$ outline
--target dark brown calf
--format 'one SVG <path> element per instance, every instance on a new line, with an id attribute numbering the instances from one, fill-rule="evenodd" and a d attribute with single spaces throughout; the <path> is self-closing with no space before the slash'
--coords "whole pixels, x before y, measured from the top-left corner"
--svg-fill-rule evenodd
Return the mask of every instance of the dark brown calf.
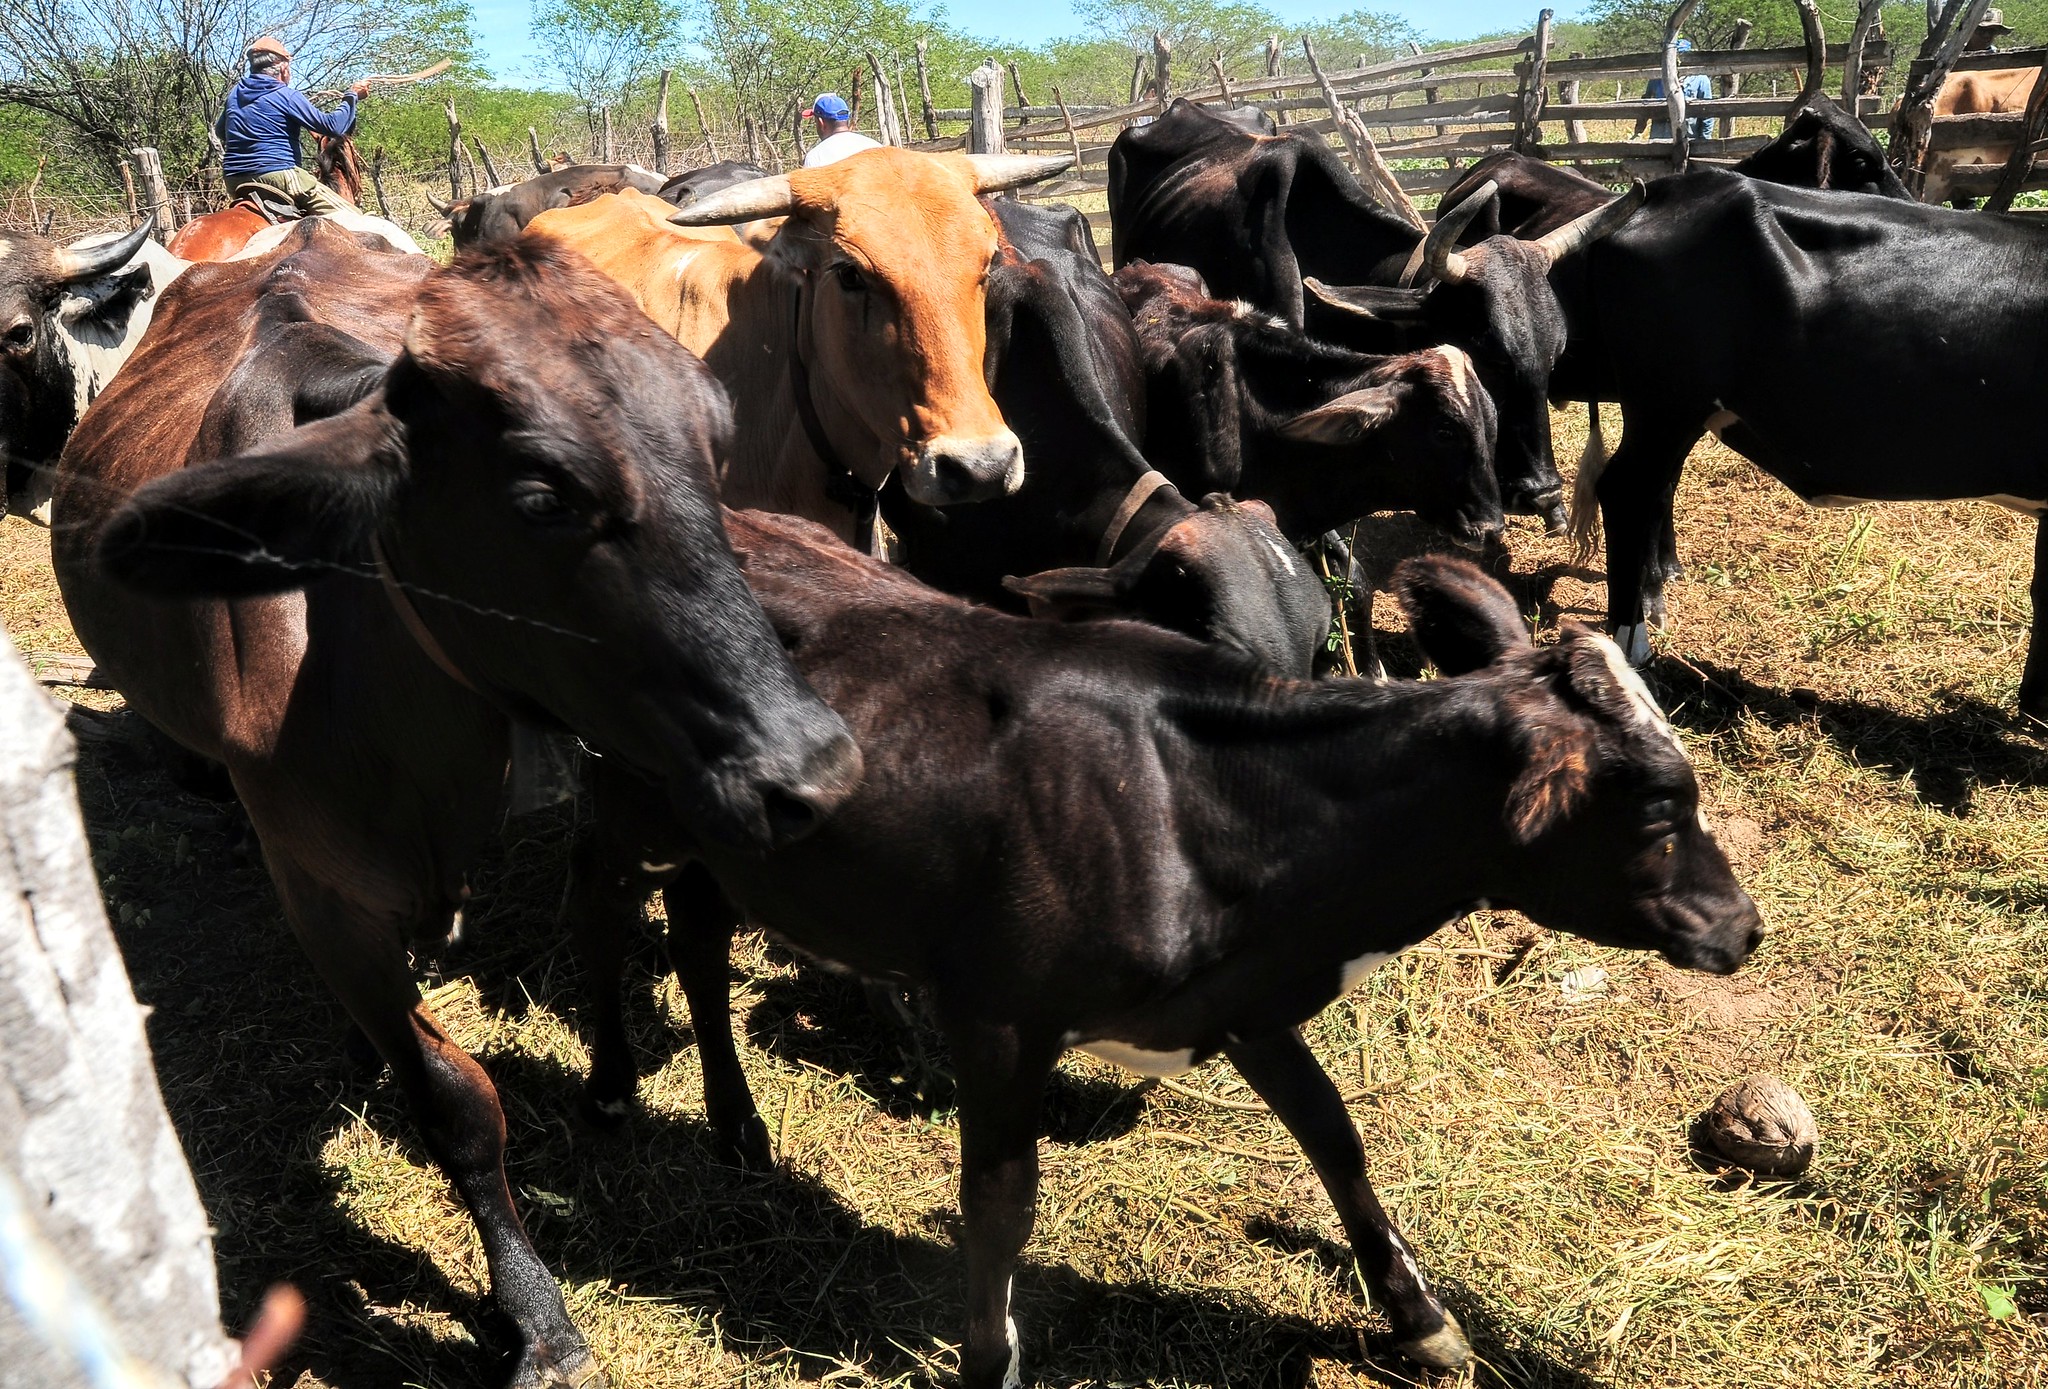
<path id="1" fill-rule="evenodd" d="M 711 468 L 732 427 L 723 394 L 700 364 L 574 254 L 525 246 L 432 271 L 424 258 L 379 251 L 326 223 L 308 220 L 274 258 L 195 267 L 165 296 L 144 344 L 82 422 L 61 469 L 55 565 L 80 640 L 139 713 L 190 751 L 225 765 L 257 831 L 287 917 L 315 964 L 392 1067 L 428 1145 L 478 1221 L 497 1304 L 523 1335 L 514 1385 L 600 1385 L 603 1378 L 516 1214 L 503 1170 L 504 1120 L 490 1079 L 445 1033 L 419 996 L 407 954 L 448 940 L 467 894 L 465 871 L 499 823 L 512 716 L 580 734 L 610 762 L 635 765 L 666 782 L 668 810 L 714 840 L 762 847 L 811 827 L 858 779 L 859 759 L 842 723 L 802 685 L 738 574 L 718 521 Z"/>
<path id="2" fill-rule="evenodd" d="M 1611 641 L 1583 629 L 1536 649 L 1507 593 L 1463 561 L 1429 560 L 1406 570 L 1401 592 L 1420 640 L 1448 678 L 1388 685 L 1276 680 L 1194 641 L 1133 623 L 1058 625 L 1021 620 L 941 596 L 793 518 L 734 512 L 727 524 L 748 579 L 801 670 L 862 740 L 868 779 L 841 813 L 811 838 L 760 857 L 697 844 L 664 817 L 660 789 L 602 767 L 593 836 L 580 845 L 574 906 L 598 988 L 592 1098 L 616 1107 L 630 1098 L 634 1070 L 618 1013 L 619 962 L 646 889 L 665 885 L 673 957 L 702 1050 L 708 1118 L 737 1154 L 761 1164 L 771 1155 L 730 1036 L 727 953 L 739 911 L 811 956 L 871 978 L 922 985 L 948 1039 L 958 1077 L 968 1281 L 966 1389 L 1017 1383 L 1017 1340 L 1009 1316 L 1010 1277 L 1033 1224 L 1041 1093 L 1062 1051 L 1074 1046 L 1151 1074 L 1172 1074 L 1224 1053 L 1302 1142 L 1344 1223 L 1375 1305 L 1385 1309 L 1404 1352 L 1426 1366 L 1465 1364 L 1466 1341 L 1372 1193 L 1359 1141 L 1335 1089 L 1295 1030 L 1375 965 L 1486 902 L 1607 945 L 1659 950 L 1682 966 L 1729 972 L 1757 945 L 1761 923 L 1697 815 L 1698 787 L 1672 732 Z"/>

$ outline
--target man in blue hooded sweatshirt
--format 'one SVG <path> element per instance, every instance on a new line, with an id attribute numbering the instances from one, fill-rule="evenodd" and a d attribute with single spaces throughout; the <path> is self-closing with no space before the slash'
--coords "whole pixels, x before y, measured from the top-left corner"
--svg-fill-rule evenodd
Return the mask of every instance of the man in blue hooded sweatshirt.
<path id="1" fill-rule="evenodd" d="M 223 174 L 231 199 L 246 196 L 253 185 L 286 199 L 304 215 L 330 215 L 345 210 L 345 204 L 300 166 L 299 136 L 302 129 L 337 138 L 347 135 L 355 123 L 357 102 L 369 92 L 368 81 L 358 82 L 345 94 L 342 106 L 329 114 L 319 111 L 304 95 L 290 87 L 291 53 L 278 39 L 266 35 L 252 42 L 246 51 L 248 71 L 231 90 L 216 128 L 224 149 Z"/>

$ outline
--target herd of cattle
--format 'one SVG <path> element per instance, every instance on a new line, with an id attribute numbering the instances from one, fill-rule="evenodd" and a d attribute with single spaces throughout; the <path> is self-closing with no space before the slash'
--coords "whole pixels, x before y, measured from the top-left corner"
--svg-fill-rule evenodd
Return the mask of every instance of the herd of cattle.
<path id="1" fill-rule="evenodd" d="M 727 165 L 660 182 L 623 169 L 567 170 L 451 208 L 453 266 L 320 220 L 269 231 L 235 258 L 189 265 L 135 234 L 71 247 L 0 237 L 0 426 L 11 463 L 55 478 L 53 560 L 77 636 L 195 785 L 227 770 L 300 941 L 385 1059 L 483 1235 L 497 1304 L 521 1330 L 514 1384 L 599 1384 L 603 1377 L 512 1205 L 497 1092 L 421 1001 L 408 960 L 451 939 L 525 728 L 574 733 L 588 748 L 589 828 L 575 844 L 571 917 L 593 984 L 592 1116 L 622 1118 L 637 1078 L 618 1003 L 625 949 L 647 894 L 664 892 L 670 954 L 696 1026 L 710 1124 L 739 1161 L 773 1161 L 728 1025 L 728 947 L 749 920 L 831 966 L 924 989 L 958 1072 L 968 1301 L 961 1378 L 972 1389 L 1020 1382 L 1010 1278 L 1032 1224 L 1040 1093 L 1070 1046 L 1156 1076 L 1225 1055 L 1295 1134 L 1322 1179 L 1400 1351 L 1424 1367 L 1466 1364 L 1466 1340 L 1372 1192 L 1357 1131 L 1296 1028 L 1380 962 L 1482 904 L 1696 969 L 1734 970 L 1759 942 L 1761 920 L 1698 817 L 1698 785 L 1634 670 L 1677 564 L 1672 497 L 1686 452 L 1708 429 L 1811 500 L 1979 497 L 2042 512 L 2048 461 L 2024 440 L 2048 297 L 2048 230 L 1911 203 L 1862 127 L 1823 103 L 1745 165 L 1611 191 L 1515 155 L 1477 165 L 1426 237 L 1374 205 L 1326 147 L 1235 114 L 1179 103 L 1112 153 L 1113 275 L 1079 214 L 990 196 L 1057 171 L 1063 160 L 878 151 L 787 176 Z M 1548 423 L 1553 400 L 1620 402 L 1621 447 L 1580 465 L 1573 523 L 1605 522 L 1613 640 L 1580 628 L 1539 649 L 1509 592 L 1462 559 L 1411 559 L 1390 581 L 1438 681 L 1306 680 L 1331 611 L 1299 547 L 1370 511 L 1412 510 L 1470 549 L 1496 544 L 1509 510 L 1568 524 Z M 2042 561 L 2021 706 L 2048 715 Z M 899 563 L 873 557 L 881 518 Z"/>

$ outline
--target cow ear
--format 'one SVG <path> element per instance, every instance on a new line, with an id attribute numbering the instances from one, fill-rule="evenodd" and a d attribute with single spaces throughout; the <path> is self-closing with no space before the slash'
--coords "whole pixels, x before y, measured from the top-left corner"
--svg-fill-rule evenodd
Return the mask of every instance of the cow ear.
<path id="1" fill-rule="evenodd" d="M 260 450 L 187 468 L 157 479 L 138 490 L 112 517 L 98 540 L 97 560 L 115 579 L 156 596 L 193 598 L 249 596 L 298 589 L 345 563 L 359 568 L 362 551 L 383 520 L 401 476 L 396 423 L 386 411 L 381 392 L 343 413 L 296 429 Z"/>
<path id="2" fill-rule="evenodd" d="M 1562 722 L 1547 721 L 1535 724 L 1528 733 L 1524 750 L 1527 760 L 1510 788 L 1505 811 L 1508 828 L 1518 844 L 1529 845 L 1575 811 L 1586 795 L 1595 745 L 1592 734 L 1571 715 L 1558 711 Z"/>
<path id="3" fill-rule="evenodd" d="M 77 331 L 89 326 L 117 325 L 106 330 L 118 333 L 135 306 L 151 297 L 154 291 L 151 267 L 145 263 L 81 284 L 68 286 L 58 313 L 67 326 Z"/>
<path id="4" fill-rule="evenodd" d="M 1329 285 L 1309 276 L 1302 283 L 1314 300 L 1331 308 L 1365 318 L 1392 322 L 1411 321 L 1423 315 L 1430 287 L 1346 286 Z"/>
<path id="5" fill-rule="evenodd" d="M 1003 588 L 1026 599 L 1033 617 L 1072 621 L 1115 615 L 1123 610 L 1132 575 L 1118 567 L 1105 568 L 1078 566 L 1050 570 L 1028 576 L 1003 578 Z"/>
<path id="6" fill-rule="evenodd" d="M 1298 442 L 1337 445 L 1356 443 L 1392 418 L 1405 388 L 1402 383 L 1394 382 L 1348 392 L 1315 409 L 1298 414 L 1280 424 L 1277 432 L 1281 437 Z"/>
<path id="7" fill-rule="evenodd" d="M 1515 651 L 1531 648 L 1530 629 L 1507 591 L 1475 565 L 1463 560 L 1441 555 L 1410 558 L 1397 567 L 1391 585 L 1425 654 L 1445 675 L 1461 675 L 1492 664 Z"/>

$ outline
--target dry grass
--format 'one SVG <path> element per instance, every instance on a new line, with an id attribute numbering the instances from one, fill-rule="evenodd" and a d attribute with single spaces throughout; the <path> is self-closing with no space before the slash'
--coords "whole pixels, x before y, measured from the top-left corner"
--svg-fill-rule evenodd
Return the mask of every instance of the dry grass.
<path id="1" fill-rule="evenodd" d="M 1696 453 L 1679 502 L 1687 580 L 1651 674 L 1698 763 L 1711 814 L 1774 930 L 1750 969 L 1719 981 L 1485 916 L 1386 967 L 1310 1029 L 1361 1124 L 1382 1193 L 1448 1291 L 1486 1361 L 1473 1382 L 1519 1386 L 2018 1386 L 2048 1383 L 2048 754 L 2009 720 L 2025 633 L 2029 522 L 1979 505 L 1817 512 L 1711 444 Z M 512 1179 L 539 1245 L 620 1386 L 926 1383 L 951 1365 L 959 1322 L 955 1128 L 940 1081 L 915 1084 L 857 994 L 749 941 L 738 953 L 733 1017 L 785 1170 L 766 1180 L 721 1167 L 707 1136 L 678 993 L 645 969 L 632 990 L 646 1107 L 619 1136 L 595 1136 L 571 1117 L 583 1065 L 574 965 L 555 926 L 565 822 L 519 826 L 482 874 L 469 946 L 426 980 L 439 1012 L 502 1086 L 512 1133 Z M 475 1385 L 482 1257 L 471 1229 L 420 1154 L 388 1085 L 339 1061 L 340 1020 L 286 935 L 233 815 L 181 797 L 117 744 L 94 742 L 80 768 L 99 864 L 150 1023 L 169 1100 L 215 1220 L 230 1316 L 245 1318 L 266 1282 L 292 1277 L 313 1296 L 313 1327 L 281 1383 L 306 1386 Z M 1146 1086 L 1078 1056 L 1066 1062 L 1048 1108 L 1039 1227 L 1017 1287 L 1028 1369 L 1047 1384 L 1323 1385 L 1406 1382 L 1371 1360 L 1381 1324 L 1341 1284 L 1342 1237 L 1312 1174 L 1271 1117 Z M 1784 1075 L 1819 1116 L 1821 1152 L 1802 1183 L 1758 1188 L 1703 1172 L 1688 1152 L 1688 1123 L 1725 1084 L 1755 1068 Z M 1 616 L 24 650 L 71 649 L 35 529 L 0 524 Z M 1594 614 L 1597 576 L 1568 567 L 1562 545 L 1518 528 L 1514 558 L 1547 617 Z M 1608 971 L 1607 993 L 1572 1002 L 1559 980 L 1590 963 Z M 1187 1078 L 1201 1095 L 1245 1097 L 1225 1065 Z M 1560 457 L 1575 456 L 1583 412 L 1558 416 Z"/>

